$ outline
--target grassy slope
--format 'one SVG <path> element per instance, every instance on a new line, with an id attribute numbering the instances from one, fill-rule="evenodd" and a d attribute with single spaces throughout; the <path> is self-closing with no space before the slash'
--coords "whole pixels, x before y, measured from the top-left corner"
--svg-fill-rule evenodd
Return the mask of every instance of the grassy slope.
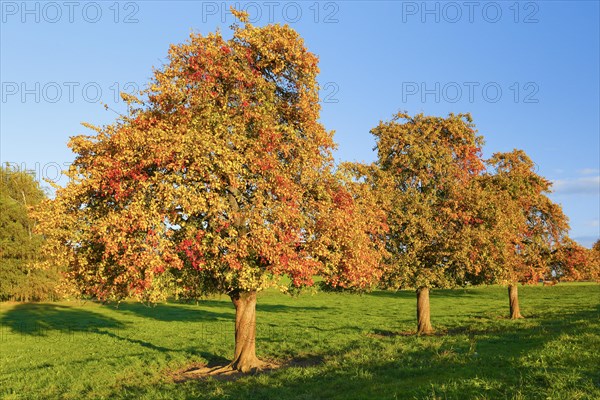
<path id="1" fill-rule="evenodd" d="M 503 318 L 508 312 L 507 290 L 497 287 L 432 292 L 431 302 L 433 327 L 446 334 L 432 337 L 417 337 L 398 334 L 415 329 L 415 295 L 411 292 L 377 292 L 365 295 L 323 293 L 292 298 L 272 292 L 264 293 L 259 298 L 257 351 L 262 358 L 279 360 L 306 358 L 306 365 L 282 369 L 267 375 L 245 377 L 235 382 L 210 380 L 177 384 L 165 378 L 165 371 L 177 369 L 191 362 L 224 363 L 233 353 L 233 308 L 227 297 L 206 300 L 197 305 L 167 304 L 150 307 L 133 303 L 122 304 L 118 309 L 93 303 L 0 304 L 0 396 L 7 399 L 56 398 L 235 399 L 244 398 L 313 399 L 317 398 L 496 399 L 600 399 L 600 286 L 593 284 L 562 284 L 554 287 L 520 287 L 521 311 L 528 319 L 513 321 Z"/>

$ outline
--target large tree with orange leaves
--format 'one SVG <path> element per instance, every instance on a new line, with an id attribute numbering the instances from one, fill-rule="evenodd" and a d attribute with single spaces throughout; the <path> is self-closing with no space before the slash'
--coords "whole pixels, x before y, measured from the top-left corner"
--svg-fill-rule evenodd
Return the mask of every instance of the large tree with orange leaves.
<path id="1" fill-rule="evenodd" d="M 389 233 L 387 237 L 387 248 L 390 254 L 389 263 L 383 281 L 385 286 L 395 288 L 407 287 L 417 289 L 417 334 L 427 334 L 432 332 L 429 303 L 429 289 L 434 288 L 445 288 L 465 284 L 469 275 L 479 275 L 480 259 L 481 255 L 476 247 L 480 233 L 484 232 L 478 208 L 473 206 L 473 201 L 479 201 L 477 179 L 485 167 L 479 155 L 483 139 L 475 133 L 470 115 L 450 115 L 446 118 L 418 115 L 413 117 L 400 112 L 390 121 L 381 123 L 371 131 L 377 140 L 378 166 L 381 170 L 377 187 L 388 200 L 388 215 Z"/>
<path id="2" fill-rule="evenodd" d="M 212 293 L 229 294 L 236 309 L 234 360 L 227 368 L 247 372 L 265 365 L 255 356 L 255 308 L 257 292 L 273 284 L 289 289 L 312 285 L 315 274 L 336 286 L 367 288 L 378 278 L 379 252 L 369 250 L 383 225 L 374 226 L 364 221 L 374 216 L 354 182 L 332 172 L 333 136 L 319 122 L 318 70 L 317 57 L 307 50 L 298 34 L 288 26 L 255 27 L 247 23 L 247 14 L 233 11 L 243 24 L 233 26 L 233 37 L 227 41 L 218 33 L 205 36 L 192 34 L 188 43 L 170 46 L 168 63 L 156 72 L 147 90 L 138 97 L 125 96 L 131 111 L 110 126 L 90 127 L 97 132 L 90 136 L 76 136 L 69 142 L 77 158 L 68 172 L 71 181 L 37 212 L 40 230 L 48 238 L 46 247 L 54 261 L 68 266 L 68 276 L 82 294 L 101 299 L 120 299 L 128 296 L 155 302 L 169 295 L 196 298 Z"/>

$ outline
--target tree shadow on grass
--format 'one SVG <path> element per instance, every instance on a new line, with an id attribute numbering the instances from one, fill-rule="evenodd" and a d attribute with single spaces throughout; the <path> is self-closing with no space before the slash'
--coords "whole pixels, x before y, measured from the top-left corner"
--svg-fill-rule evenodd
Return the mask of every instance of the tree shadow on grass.
<path id="1" fill-rule="evenodd" d="M 453 289 L 430 289 L 430 298 L 440 297 L 438 298 L 449 297 L 464 297 L 481 296 L 481 292 L 476 289 L 466 288 L 457 288 Z M 390 290 L 378 290 L 368 293 L 367 296 L 380 297 L 416 300 L 416 292 L 412 289 L 403 289 L 398 291 Z"/>
<path id="2" fill-rule="evenodd" d="M 383 338 L 365 338 L 365 342 L 353 342 L 334 353 L 314 355 L 320 363 L 292 364 L 259 377 L 247 376 L 233 382 L 218 382 L 212 379 L 175 384 L 167 380 L 160 383 L 158 387 L 140 386 L 127 388 L 128 398 L 142 397 L 149 394 L 191 399 L 243 398 L 248 399 L 279 398 L 284 399 L 319 399 L 326 398 L 349 399 L 372 398 L 445 398 L 452 399 L 475 398 L 567 398 L 581 389 L 593 398 L 600 391 L 596 383 L 599 379 L 593 358 L 599 356 L 589 355 L 582 365 L 570 365 L 571 353 L 564 349 L 556 354 L 549 352 L 565 335 L 576 339 L 592 332 L 600 314 L 600 310 L 592 309 L 565 314 L 562 318 L 541 318 L 528 324 L 518 321 L 498 323 L 488 329 L 480 329 L 476 326 L 460 329 L 448 329 L 443 336 L 424 337 L 417 339 L 382 333 Z M 376 342 L 410 342 L 392 357 L 379 354 Z M 575 379 L 572 383 L 552 381 L 556 375 Z"/>
<path id="3" fill-rule="evenodd" d="M 111 329 L 116 330 L 126 328 L 122 322 L 110 317 L 94 312 L 75 307 L 49 303 L 23 303 L 15 306 L 5 313 L 0 320 L 1 325 L 11 329 L 14 333 L 33 336 L 45 336 L 54 331 L 65 333 L 86 332 L 96 332 L 103 329 Z"/>
<path id="4" fill-rule="evenodd" d="M 331 307 L 321 306 L 292 306 L 276 304 L 261 304 L 260 301 L 257 305 L 257 312 L 264 312 L 287 313 L 299 313 L 307 311 L 320 311 L 329 310 Z"/>
<path id="5" fill-rule="evenodd" d="M 475 323 L 463 329 L 449 326 L 445 335 L 419 338 L 389 335 L 387 331 L 380 331 L 382 338 L 365 337 L 333 352 L 322 352 L 312 355 L 317 362 L 297 363 L 260 377 L 246 376 L 235 382 L 193 381 L 177 384 L 168 381 L 122 385 L 114 388 L 110 398 L 202 398 L 206 399 L 239 398 L 257 399 L 268 398 L 296 399 L 343 398 L 392 398 L 397 393 L 399 398 L 548 398 L 567 398 L 574 393 L 555 385 L 580 385 L 591 399 L 600 390 L 595 382 L 600 382 L 594 358 L 599 358 L 592 352 L 573 355 L 571 350 L 551 351 L 565 337 L 570 337 L 572 347 L 581 338 L 593 334 L 600 315 L 600 305 L 591 309 L 561 314 L 541 314 L 537 319 L 513 321 L 489 319 L 486 329 Z M 118 336 L 118 329 L 126 327 L 122 322 L 95 312 L 54 304 L 20 304 L 5 313 L 0 321 L 15 332 L 27 335 L 44 335 L 53 330 L 63 332 L 78 331 L 110 336 L 158 351 L 174 351 L 142 341 Z M 209 365 L 222 365 L 229 360 L 206 352 L 196 353 L 209 361 Z M 399 345 L 396 350 L 383 355 L 378 351 L 382 344 Z M 555 376 L 572 377 L 572 384 L 552 381 Z M 578 357 L 578 361 L 571 364 L 569 357 Z M 51 367 L 50 363 L 41 367 Z"/>
<path id="6" fill-rule="evenodd" d="M 103 336 L 137 345 L 160 352 L 169 352 L 173 350 L 141 340 L 124 336 L 122 332 L 128 325 L 116 319 L 88 310 L 76 307 L 50 303 L 23 303 L 15 306 L 5 313 L 0 320 L 1 327 L 7 327 L 15 334 L 34 337 L 46 337 L 58 332 L 66 337 L 77 334 L 96 335 Z"/>
<path id="7" fill-rule="evenodd" d="M 377 290 L 370 292 L 364 295 L 369 296 L 383 298 L 407 299 L 416 299 L 416 292 L 413 290 L 408 290 L 403 290 L 396 291 L 390 290 Z"/>
<path id="8" fill-rule="evenodd" d="M 461 288 L 456 288 L 452 289 L 432 289 L 430 292 L 430 296 L 449 297 L 466 297 L 481 296 L 481 291 L 475 289 Z"/>
<path id="9" fill-rule="evenodd" d="M 258 312 L 264 312 L 293 313 L 304 311 L 320 311 L 330 309 L 330 307 L 324 306 L 302 306 L 265 303 L 258 298 L 256 306 Z M 200 300 L 196 303 L 199 307 L 214 308 L 221 308 L 225 307 L 231 309 L 233 314 L 234 307 L 228 298 L 224 298 L 221 300 Z"/>
<path id="10" fill-rule="evenodd" d="M 235 310 L 231 302 L 227 301 L 209 300 L 200 300 L 197 304 L 181 303 L 160 303 L 153 305 L 145 305 L 140 303 L 126 302 L 122 303 L 117 306 L 108 304 L 104 306 L 114 309 L 115 312 L 131 314 L 164 322 L 212 322 L 216 321 L 225 322 L 233 321 L 235 317 Z M 321 311 L 329 309 L 329 307 L 294 306 L 290 306 L 275 304 L 261 304 L 260 301 L 257 305 L 257 313 L 269 312 L 280 313 L 299 313 L 305 311 Z M 223 311 L 224 307 L 228 311 Z"/>
<path id="11" fill-rule="evenodd" d="M 165 322 L 201 322 L 228 321 L 234 318 L 234 311 L 232 306 L 231 312 L 223 312 L 210 310 L 211 307 L 199 302 L 199 305 L 175 303 L 160 303 L 149 306 L 141 303 L 125 302 L 117 306 L 111 305 L 104 306 L 109 307 L 118 313 L 124 313 Z M 222 303 L 219 307 L 223 307 Z"/>

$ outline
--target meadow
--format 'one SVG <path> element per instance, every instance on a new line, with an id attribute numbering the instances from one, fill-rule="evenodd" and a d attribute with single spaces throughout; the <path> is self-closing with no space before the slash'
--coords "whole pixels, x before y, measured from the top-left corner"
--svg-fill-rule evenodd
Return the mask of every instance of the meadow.
<path id="1" fill-rule="evenodd" d="M 0 303 L 0 398 L 8 399 L 375 399 L 599 399 L 600 392 L 600 285 L 589 283 L 562 284 L 552 287 L 519 287 L 523 320 L 508 320 L 508 301 L 506 288 L 496 286 L 450 290 L 434 290 L 431 294 L 432 322 L 437 333 L 432 336 L 416 336 L 415 295 L 412 291 L 391 292 L 379 291 L 360 295 L 345 293 L 308 293 L 293 297 L 270 291 L 260 293 L 257 308 L 257 354 L 263 359 L 277 362 L 285 366 L 268 373 L 226 380 L 211 378 L 178 382 L 176 373 L 192 365 L 223 365 L 234 354 L 233 329 L 234 309 L 228 297 L 216 297 L 190 304 L 172 302 L 153 306 L 130 302 L 115 305 L 76 301 L 51 303 Z"/>

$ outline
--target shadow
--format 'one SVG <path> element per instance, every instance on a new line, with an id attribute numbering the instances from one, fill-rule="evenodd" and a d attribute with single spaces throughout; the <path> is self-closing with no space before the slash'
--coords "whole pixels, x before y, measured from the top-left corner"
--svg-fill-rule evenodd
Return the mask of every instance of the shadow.
<path id="1" fill-rule="evenodd" d="M 387 338 L 399 336 L 417 336 L 415 331 L 395 331 L 376 329 L 374 329 L 370 332 L 366 333 L 367 336 L 380 339 L 383 338 Z"/>
<path id="2" fill-rule="evenodd" d="M 163 352 L 182 351 L 180 350 L 176 350 L 152 344 L 152 343 L 137 339 L 120 336 L 116 334 L 109 331 L 95 331 L 95 333 L 109 337 L 115 339 L 123 341 L 156 351 Z"/>
<path id="3" fill-rule="evenodd" d="M 480 296 L 480 292 L 474 289 L 454 288 L 456 289 L 432 289 L 430 292 L 430 296 L 451 297 L 465 297 Z"/>
<path id="4" fill-rule="evenodd" d="M 313 367 L 324 363 L 324 355 L 303 355 L 287 360 L 283 364 L 283 368 L 292 368 L 290 367 L 304 368 Z"/>
<path id="5" fill-rule="evenodd" d="M 98 333 L 105 329 L 110 329 L 117 330 L 126 327 L 123 323 L 115 319 L 84 309 L 56 304 L 46 303 L 23 303 L 15 306 L 4 314 L 0 322 L 3 326 L 10 328 L 14 333 L 33 336 L 46 336 L 53 331 L 58 331 L 64 333 L 85 332 Z"/>
<path id="6" fill-rule="evenodd" d="M 173 385 L 168 382 L 160 383 L 161 387 L 134 386 L 126 387 L 130 398 L 157 395 L 189 399 L 211 399 L 232 398 L 259 399 L 272 398 L 293 399 L 436 398 L 453 399 L 476 398 L 567 398 L 574 393 L 583 393 L 585 389 L 597 394 L 598 373 L 594 359 L 598 357 L 592 352 L 587 352 L 587 364 L 572 365 L 570 351 L 565 350 L 559 354 L 553 353 L 556 341 L 567 336 L 577 338 L 594 330 L 587 322 L 598 320 L 600 310 L 594 309 L 564 314 L 564 318 L 544 319 L 541 324 L 501 323 L 496 329 L 480 330 L 476 327 L 447 331 L 446 336 L 404 337 L 399 333 L 382 330 L 375 333 L 398 342 L 408 343 L 400 353 L 382 355 L 376 338 L 371 338 L 368 342 L 352 343 L 335 353 L 318 354 L 281 363 L 283 367 L 258 376 L 247 375 L 236 377 L 235 385 L 215 379 L 190 380 Z M 575 380 L 571 383 L 555 379 L 560 369 L 567 371 L 568 376 Z"/>
<path id="7" fill-rule="evenodd" d="M 479 296 L 480 292 L 475 289 L 469 289 L 458 288 L 454 289 L 430 289 L 430 298 L 437 297 L 464 297 Z M 412 289 L 404 289 L 399 291 L 387 290 L 377 290 L 366 294 L 366 295 L 376 297 L 381 297 L 403 299 L 416 299 L 416 291 Z"/>
<path id="8" fill-rule="evenodd" d="M 496 327 L 490 328 L 478 328 L 471 326 L 458 326 L 460 327 L 444 328 L 433 329 L 435 330 L 431 333 L 418 335 L 416 330 L 397 331 L 374 329 L 366 333 L 366 336 L 377 338 L 385 338 L 399 336 L 409 337 L 410 336 L 419 337 L 434 336 L 438 337 L 451 336 L 467 336 L 472 338 L 478 335 L 484 335 L 497 333 L 501 329 L 506 333 L 506 328 L 500 328 Z"/>
<path id="9" fill-rule="evenodd" d="M 204 359 L 208 361 L 207 362 L 204 366 L 211 368 L 215 367 L 220 366 L 228 365 L 231 361 L 230 359 L 207 352 L 201 351 L 200 352 L 196 352 L 196 354 L 200 356 Z"/>
<path id="10" fill-rule="evenodd" d="M 119 334 L 127 329 L 127 325 L 116 319 L 88 310 L 76 307 L 49 303 L 23 303 L 15 306 L 3 315 L 0 321 L 2 328 L 7 327 L 14 333 L 21 335 L 36 337 L 46 337 L 58 332 L 69 337 L 76 334 L 80 334 L 104 336 L 160 352 L 170 352 L 175 350 L 155 345 L 142 340 L 127 337 Z"/>
<path id="11" fill-rule="evenodd" d="M 219 308 L 228 308 L 234 309 L 231 300 L 226 296 L 221 297 L 223 298 L 217 299 L 210 299 L 192 300 L 186 301 L 188 300 L 172 300 L 167 303 L 173 304 L 182 305 L 187 305 L 196 307 Z"/>
<path id="12" fill-rule="evenodd" d="M 384 298 L 407 299 L 416 299 L 416 292 L 413 290 L 402 290 L 398 291 L 388 290 L 377 290 L 364 294 L 367 296 Z"/>
<path id="13" fill-rule="evenodd" d="M 230 301 L 206 300 L 200 300 L 197 304 L 183 303 L 160 303 L 153 305 L 147 305 L 140 303 L 127 302 L 121 303 L 118 306 L 109 304 L 103 305 L 119 313 L 125 313 L 164 322 L 212 322 L 216 321 L 223 322 L 229 322 L 234 320 L 235 316 L 235 309 Z M 275 304 L 261 304 L 259 300 L 257 303 L 257 313 L 297 313 L 305 311 L 321 311 L 329 309 L 329 307 L 295 306 L 290 306 Z"/>
<path id="14" fill-rule="evenodd" d="M 320 311 L 329 310 L 331 307 L 321 306 L 291 306 L 276 304 L 262 304 L 259 302 L 257 302 L 257 312 L 265 312 L 288 313 L 296 313 L 306 311 Z"/>
<path id="15" fill-rule="evenodd" d="M 158 321 L 167 322 L 190 322 L 229 321 L 234 318 L 234 310 L 232 305 L 230 312 L 218 312 L 206 309 L 211 307 L 202 302 L 197 305 L 180 303 L 160 303 L 152 305 L 147 305 L 140 303 L 121 303 L 117 306 L 108 304 L 104 307 L 112 308 L 115 312 L 120 313 L 132 314 L 140 317 L 153 319 Z M 221 308 L 225 306 L 225 303 L 214 302 Z"/>
<path id="16" fill-rule="evenodd" d="M 403 398 L 407 399 L 524 398 L 528 399 L 563 398 L 600 398 L 600 374 L 597 367 L 600 360 L 594 346 L 599 329 L 600 305 L 594 301 L 578 304 L 580 292 L 573 291 L 569 296 L 560 297 L 560 306 L 552 307 L 545 302 L 537 303 L 535 318 L 514 321 L 499 318 L 493 313 L 458 319 L 454 317 L 456 303 L 449 302 L 445 308 L 444 324 L 436 325 L 439 334 L 428 336 L 405 335 L 397 325 L 383 322 L 379 325 L 362 326 L 360 315 L 340 312 L 339 321 L 325 328 L 314 321 L 306 323 L 293 318 L 283 319 L 283 314 L 273 314 L 274 334 L 299 328 L 310 329 L 320 334 L 315 339 L 334 338 L 327 346 L 298 346 L 298 342 L 291 340 L 284 345 L 262 346 L 265 361 L 276 357 L 283 367 L 259 376 L 243 375 L 233 383 L 213 379 L 191 380 L 176 384 L 172 381 L 126 375 L 113 386 L 104 386 L 91 394 L 71 388 L 68 394 L 73 398 L 100 395 L 107 398 L 155 398 L 210 399 L 234 398 L 255 399 L 275 398 L 288 399 L 324 399 Z M 66 329 L 63 325 L 74 319 L 86 320 L 102 335 L 115 335 L 118 340 L 128 340 L 118 335 L 118 328 L 124 324 L 97 312 L 51 304 L 24 304 L 7 311 L 1 322 L 12 329 L 19 329 L 19 322 L 38 321 L 46 325 L 46 331 Z M 193 342 L 194 350 L 174 345 L 171 351 L 200 356 L 210 367 L 224 365 L 231 361 L 215 347 L 200 349 L 200 340 Z M 161 311 L 168 314 L 170 308 L 181 307 L 191 313 L 198 310 L 233 316 L 233 306 L 226 301 L 215 301 L 209 305 L 185 306 L 169 304 Z M 485 295 L 480 307 L 505 306 L 504 292 L 495 291 L 499 300 L 489 305 Z M 157 351 L 169 350 L 132 338 L 129 342 Z M 105 363 L 112 355 L 108 353 L 85 361 Z M 186 358 L 179 358 L 175 362 L 163 366 L 180 367 Z M 55 361 L 50 359 L 38 368 L 51 368 Z M 331 335 L 338 330 L 351 333 Z M 409 292 L 411 305 L 414 300 L 414 293 Z M 149 307 L 137 305 L 142 311 Z"/>

